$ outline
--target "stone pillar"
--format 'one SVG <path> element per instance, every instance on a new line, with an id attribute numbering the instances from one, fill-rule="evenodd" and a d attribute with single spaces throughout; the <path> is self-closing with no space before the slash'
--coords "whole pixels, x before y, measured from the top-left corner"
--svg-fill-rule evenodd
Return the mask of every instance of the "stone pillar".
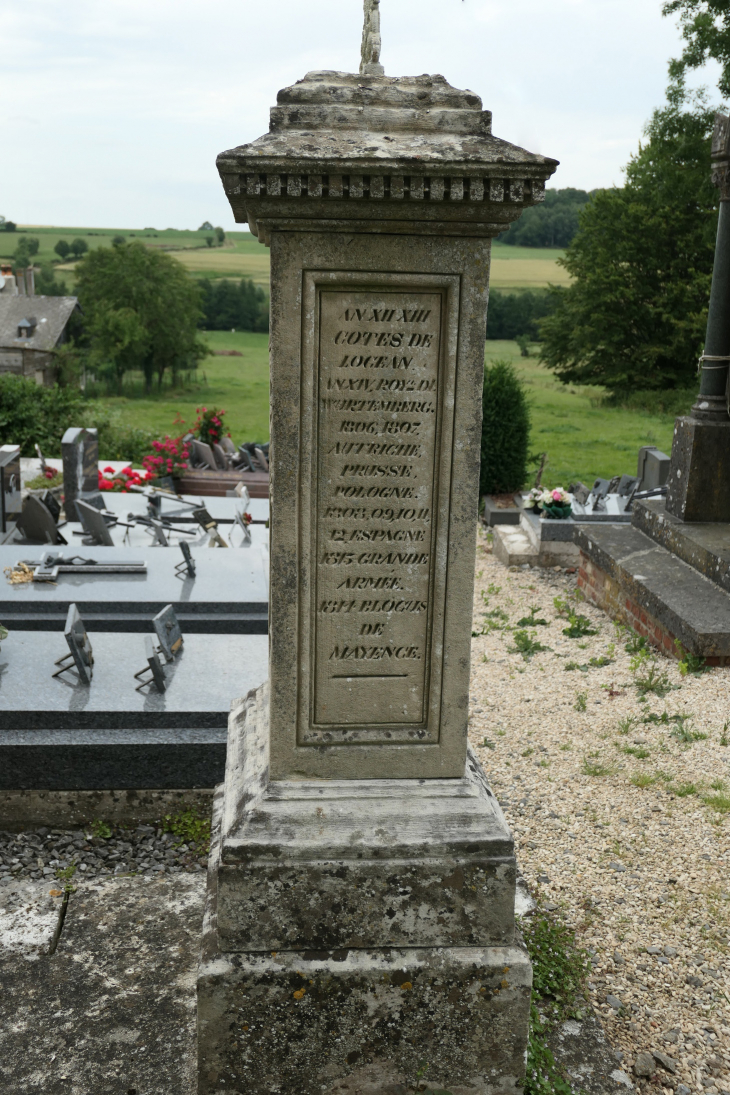
<path id="1" fill-rule="evenodd" d="M 64 510 L 67 521 L 80 521 L 76 508 L 76 500 L 81 500 L 100 509 L 104 508 L 103 498 L 98 486 L 98 437 L 96 429 L 86 428 L 67 428 L 62 439 L 62 457 L 64 492 Z"/>
<path id="2" fill-rule="evenodd" d="M 730 522 L 730 417 L 728 413 L 728 368 L 730 364 L 730 206 L 730 118 L 717 113 L 712 141 L 713 181 L 720 191 L 720 204 L 715 255 L 704 354 L 700 360 L 701 370 L 700 392 L 690 414 L 676 418 L 666 503 L 667 512 L 687 522 Z"/>
<path id="3" fill-rule="evenodd" d="M 539 199 L 557 163 L 492 137 L 490 116 L 474 93 L 454 89 L 439 75 L 403 79 L 316 71 L 279 94 L 267 136 L 219 156 L 218 166 L 235 216 L 271 247 L 271 575 L 269 683 L 249 696 L 231 715 L 226 779 L 217 799 L 203 956 L 198 981 L 200 1093 L 232 1089 L 254 1093 L 399 1092 L 418 1079 L 458 1095 L 513 1091 L 523 1078 L 532 970 L 514 923 L 515 860 L 512 837 L 467 739 L 470 645 L 480 449 L 481 401 L 491 238 Z"/>

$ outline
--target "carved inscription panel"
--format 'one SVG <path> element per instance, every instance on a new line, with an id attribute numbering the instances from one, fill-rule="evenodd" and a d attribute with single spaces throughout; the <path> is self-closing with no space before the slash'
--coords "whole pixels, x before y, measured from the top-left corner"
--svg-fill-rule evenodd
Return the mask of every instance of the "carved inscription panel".
<path id="1" fill-rule="evenodd" d="M 332 288 L 319 291 L 314 483 L 312 493 L 313 561 L 311 619 L 313 628 L 310 726 L 316 741 L 331 727 L 332 740 L 423 740 L 427 731 L 431 679 L 436 547 L 436 519 L 439 463 L 442 333 L 445 294 L 437 290 L 352 291 Z"/>

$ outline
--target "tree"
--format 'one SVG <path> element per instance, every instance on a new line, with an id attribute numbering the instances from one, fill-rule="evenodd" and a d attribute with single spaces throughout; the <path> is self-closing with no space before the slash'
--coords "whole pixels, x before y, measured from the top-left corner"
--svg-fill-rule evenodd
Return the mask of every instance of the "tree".
<path id="1" fill-rule="evenodd" d="M 553 299 L 549 291 L 526 291 L 518 293 L 503 293 L 498 290 L 490 290 L 486 334 L 487 339 L 515 339 L 519 336 L 525 336 L 532 341 L 539 341 L 539 321 L 552 312 L 554 307 Z"/>
<path id="2" fill-rule="evenodd" d="M 88 252 L 88 244 L 83 239 L 77 238 L 71 242 L 70 247 L 71 251 L 78 260 L 83 255 Z"/>
<path id="3" fill-rule="evenodd" d="M 682 35 L 686 43 L 681 57 L 670 62 L 670 76 L 675 80 L 681 80 L 688 69 L 696 69 L 710 59 L 717 61 L 723 69 L 717 85 L 723 98 L 730 98 L 730 8 L 726 0 L 670 0 L 663 5 L 663 15 L 678 14 Z"/>
<path id="4" fill-rule="evenodd" d="M 216 239 L 218 245 L 222 245 L 225 240 L 225 233 L 222 227 L 216 227 L 214 231 Z"/>
<path id="5" fill-rule="evenodd" d="M 206 278 L 201 280 L 202 302 L 204 317 L 201 326 L 211 330 L 246 330 L 262 332 L 268 331 L 269 309 L 269 298 L 262 288 L 256 287 L 250 279 L 242 279 L 238 284 L 227 279 L 210 280 Z"/>
<path id="6" fill-rule="evenodd" d="M 27 268 L 32 264 L 33 257 L 38 253 L 39 247 L 39 239 L 34 237 L 20 236 L 13 257 L 13 263 L 15 271 Z"/>
<path id="7" fill-rule="evenodd" d="M 179 262 L 167 254 L 154 251 L 135 241 L 110 248 L 98 248 L 89 253 L 77 266 L 76 290 L 86 319 L 86 333 L 91 361 L 112 367 L 120 388 L 125 370 L 139 368 L 144 372 L 147 389 L 151 388 L 155 375 L 160 388 L 165 371 L 170 370 L 175 378 L 180 370 L 193 367 L 210 351 L 197 335 L 198 321 L 202 318 L 200 290 Z"/>
<path id="8" fill-rule="evenodd" d="M 483 391 L 483 414 L 481 444 L 480 495 L 510 493 L 521 489 L 524 485 L 527 473 L 530 420 L 530 413 L 524 389 L 511 363 L 504 360 L 496 360 L 485 368 Z"/>
<path id="9" fill-rule="evenodd" d="M 213 231 L 213 226 L 210 222 L 206 220 L 202 224 L 198 230 L 199 232 L 208 231 Z"/>
<path id="10" fill-rule="evenodd" d="M 574 280 L 568 289 L 553 289 L 556 312 L 541 322 L 544 361 L 562 381 L 603 385 L 614 392 L 688 387 L 693 383 L 697 359 L 703 344 L 714 255 L 718 198 L 710 178 L 710 140 L 714 115 L 701 92 L 690 98 L 680 82 L 670 87 L 668 105 L 654 113 L 646 130 L 647 142 L 627 164 L 625 187 L 597 192 L 581 214 L 580 230 L 561 261 Z"/>
<path id="11" fill-rule="evenodd" d="M 517 222 L 511 225 L 509 229 L 498 237 L 506 244 L 534 247 L 565 247 L 569 245 L 578 229 L 580 211 L 590 200 L 590 193 L 573 188 L 558 189 L 547 189 L 544 202 L 526 209 Z"/>
<path id="12" fill-rule="evenodd" d="M 113 246 L 118 246 L 123 244 L 127 241 L 123 235 L 115 235 L 111 241 Z"/>
<path id="13" fill-rule="evenodd" d="M 71 248 L 69 244 L 66 240 L 59 240 L 54 247 L 54 251 L 63 261 L 67 258 L 71 251 Z"/>
<path id="14" fill-rule="evenodd" d="M 213 246 L 214 241 L 214 237 L 210 235 L 206 236 L 206 243 L 209 248 Z"/>
<path id="15" fill-rule="evenodd" d="M 35 291 L 37 295 L 52 296 L 64 296 L 69 295 L 68 287 L 65 281 L 56 279 L 55 272 L 53 266 L 44 264 L 35 277 Z"/>
<path id="16" fill-rule="evenodd" d="M 9 220 L 5 220 L 3 227 L 6 232 L 15 232 L 18 226 L 13 222 Z"/>

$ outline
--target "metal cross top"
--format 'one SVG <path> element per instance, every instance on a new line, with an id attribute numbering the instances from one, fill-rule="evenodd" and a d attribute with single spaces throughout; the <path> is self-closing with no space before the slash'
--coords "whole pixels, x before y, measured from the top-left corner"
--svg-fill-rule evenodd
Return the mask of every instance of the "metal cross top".
<path id="1" fill-rule="evenodd" d="M 381 46 L 379 0 L 364 0 L 364 18 L 361 51 L 360 75 L 384 75 L 384 67 L 379 63 Z"/>

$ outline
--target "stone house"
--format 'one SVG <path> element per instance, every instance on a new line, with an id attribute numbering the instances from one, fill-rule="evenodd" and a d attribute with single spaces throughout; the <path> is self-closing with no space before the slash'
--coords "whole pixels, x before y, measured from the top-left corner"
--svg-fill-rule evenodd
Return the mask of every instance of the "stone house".
<path id="1" fill-rule="evenodd" d="M 72 314 L 78 307 L 77 297 L 8 295 L 0 292 L 0 373 L 11 373 L 33 378 L 39 385 L 51 385 L 54 381 L 54 350 L 65 341 L 68 322 Z"/>

